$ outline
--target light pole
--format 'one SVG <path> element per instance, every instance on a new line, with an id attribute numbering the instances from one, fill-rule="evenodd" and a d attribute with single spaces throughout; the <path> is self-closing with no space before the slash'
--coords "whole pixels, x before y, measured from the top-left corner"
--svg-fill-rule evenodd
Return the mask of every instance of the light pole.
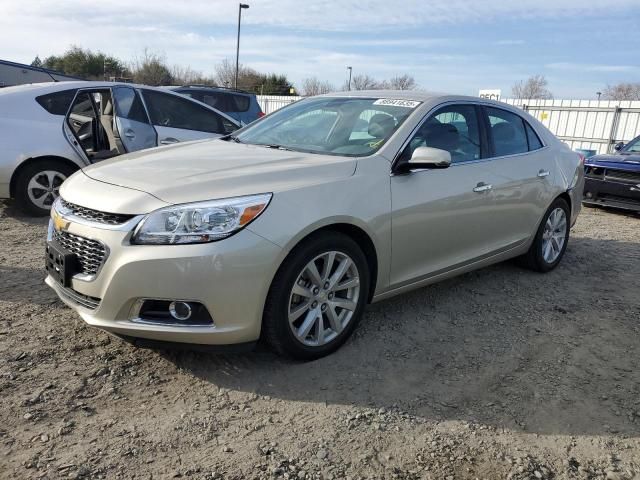
<path id="1" fill-rule="evenodd" d="M 600 100 L 602 93 L 603 92 L 596 92 L 598 102 L 599 100 L 600 102 Z"/>
<path id="2" fill-rule="evenodd" d="M 237 36 L 236 64 L 234 88 L 237 89 L 238 85 L 239 61 L 239 49 L 240 37 L 241 15 L 242 9 L 248 9 L 249 5 L 247 4 L 239 3 L 238 23 Z"/>
<path id="3" fill-rule="evenodd" d="M 352 70 L 352 68 L 351 66 L 347 66 L 347 68 L 349 71 L 348 89 L 349 92 L 351 89 Z"/>

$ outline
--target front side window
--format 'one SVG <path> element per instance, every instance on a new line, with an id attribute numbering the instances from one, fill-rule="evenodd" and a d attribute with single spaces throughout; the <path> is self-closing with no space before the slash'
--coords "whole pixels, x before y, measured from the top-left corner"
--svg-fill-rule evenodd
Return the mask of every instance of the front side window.
<path id="1" fill-rule="evenodd" d="M 490 135 L 492 136 L 495 156 L 504 156 L 525 153 L 529 151 L 527 136 L 524 120 L 519 116 L 513 113 L 493 107 L 486 107 L 486 111 L 489 119 L 490 129 Z"/>
<path id="2" fill-rule="evenodd" d="M 175 95 L 149 90 L 143 90 L 143 94 L 149 113 L 152 123 L 156 126 L 190 130 L 202 131 L 212 133 L 224 134 L 229 132 L 222 117 L 214 112 L 187 99 Z M 231 122 L 225 122 L 231 124 Z"/>
<path id="3" fill-rule="evenodd" d="M 452 163 L 457 163 L 481 159 L 481 148 L 478 116 L 476 108 L 472 105 L 449 105 L 439 109 L 425 121 L 411 139 L 401 156 L 402 161 L 408 161 L 417 147 L 430 147 L 448 151 L 451 155 Z"/>
<path id="4" fill-rule="evenodd" d="M 379 149 L 411 114 L 421 102 L 416 101 L 373 98 L 323 97 L 303 100 L 279 110 L 261 120 L 242 129 L 237 136 L 237 140 L 244 143 L 279 147 L 299 151 L 332 155 L 354 156 L 354 157 L 371 155 Z"/>

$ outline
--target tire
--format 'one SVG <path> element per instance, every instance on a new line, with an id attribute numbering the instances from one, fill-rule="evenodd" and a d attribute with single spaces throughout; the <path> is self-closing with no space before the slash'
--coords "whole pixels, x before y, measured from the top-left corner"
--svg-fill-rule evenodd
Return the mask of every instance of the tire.
<path id="1" fill-rule="evenodd" d="M 59 188 L 63 181 L 71 175 L 77 169 L 58 160 L 42 160 L 33 163 L 27 166 L 20 171 L 16 180 L 16 184 L 15 197 L 18 207 L 26 213 L 35 216 L 44 216 L 49 214 L 51 205 L 55 199 L 59 194 Z M 38 189 L 38 185 L 43 188 Z"/>
<path id="2" fill-rule="evenodd" d="M 529 251 L 520 259 L 522 265 L 532 270 L 544 273 L 551 271 L 559 264 L 563 257 L 566 250 L 569 239 L 570 227 L 569 228 L 570 216 L 570 207 L 564 199 L 558 198 L 552 204 L 545 213 Z M 552 215 L 558 215 L 561 210 L 563 217 L 552 217 Z M 555 231 L 555 236 L 550 233 Z M 559 245 L 560 240 L 562 244 Z M 555 226 L 555 228 L 549 228 Z"/>
<path id="3" fill-rule="evenodd" d="M 282 264 L 273 281 L 267 297 L 263 318 L 262 338 L 278 353 L 299 360 L 311 360 L 323 357 L 335 351 L 349 338 L 363 314 L 369 292 L 370 274 L 366 258 L 356 242 L 346 235 L 336 232 L 323 232 L 304 241 L 293 250 Z M 312 261 L 318 271 L 313 282 L 310 268 Z M 326 264 L 331 264 L 328 274 Z"/>

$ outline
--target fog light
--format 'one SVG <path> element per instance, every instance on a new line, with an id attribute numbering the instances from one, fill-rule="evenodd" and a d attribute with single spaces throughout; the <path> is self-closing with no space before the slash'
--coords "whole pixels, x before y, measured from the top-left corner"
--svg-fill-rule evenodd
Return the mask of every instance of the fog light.
<path id="1" fill-rule="evenodd" d="M 199 302 L 179 300 L 139 299 L 134 303 L 129 317 L 132 322 L 173 326 L 213 326 L 213 320 L 206 307 Z"/>
<path id="2" fill-rule="evenodd" d="M 590 192 L 586 192 L 585 195 L 586 198 L 591 199 L 593 196 L 594 195 Z"/>
<path id="3" fill-rule="evenodd" d="M 169 311 L 172 317 L 177 320 L 181 321 L 185 321 L 189 319 L 192 315 L 192 311 L 191 307 L 188 303 L 180 301 L 175 301 L 170 303 L 169 307 Z"/>

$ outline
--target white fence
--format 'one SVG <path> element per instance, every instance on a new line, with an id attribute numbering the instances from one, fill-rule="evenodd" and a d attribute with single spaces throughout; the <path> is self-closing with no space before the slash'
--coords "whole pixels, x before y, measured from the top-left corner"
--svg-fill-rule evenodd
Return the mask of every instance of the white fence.
<path id="1" fill-rule="evenodd" d="M 263 112 L 267 114 L 271 113 L 285 106 L 295 102 L 303 98 L 304 97 L 298 96 L 279 96 L 261 95 L 257 95 L 257 100 L 261 107 Z"/>
<path id="2" fill-rule="evenodd" d="M 594 150 L 598 153 L 612 152 L 615 144 L 622 141 L 627 142 L 640 134 L 640 101 L 608 101 L 586 100 L 525 100 L 503 99 L 504 102 L 521 107 L 539 120 L 559 138 L 563 140 L 573 149 L 585 149 Z"/>
<path id="3" fill-rule="evenodd" d="M 584 149 L 593 150 L 599 153 L 605 153 L 613 151 L 614 145 L 620 141 L 627 142 L 640 134 L 640 101 L 608 101 L 586 100 L 539 100 L 503 99 L 504 102 L 522 108 L 539 120 L 557 136 L 568 144 L 573 149 Z M 259 96 L 258 101 L 263 110 L 267 114 L 303 98 L 299 96 Z"/>

